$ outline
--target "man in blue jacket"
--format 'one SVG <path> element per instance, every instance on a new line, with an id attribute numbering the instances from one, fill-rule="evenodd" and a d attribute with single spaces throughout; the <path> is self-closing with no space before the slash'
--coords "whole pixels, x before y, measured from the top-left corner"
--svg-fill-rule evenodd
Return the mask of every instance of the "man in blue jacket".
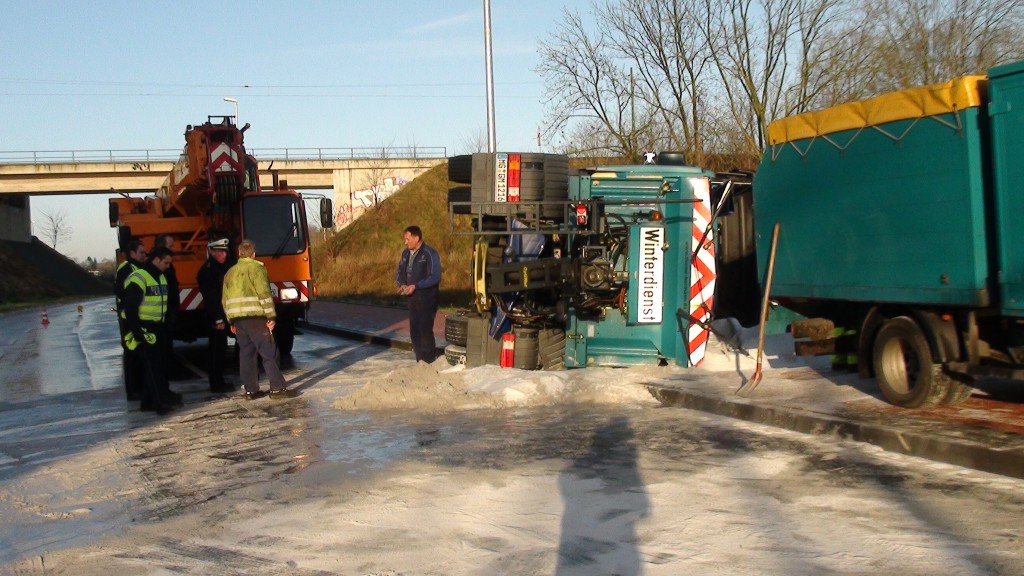
<path id="1" fill-rule="evenodd" d="M 434 334 L 434 321 L 438 306 L 438 287 L 441 280 L 441 263 L 437 251 L 423 242 L 421 229 L 414 225 L 406 228 L 403 235 L 405 247 L 396 271 L 396 283 L 399 293 L 406 296 L 410 315 L 410 335 L 416 360 L 430 363 L 434 361 L 437 352 Z"/>

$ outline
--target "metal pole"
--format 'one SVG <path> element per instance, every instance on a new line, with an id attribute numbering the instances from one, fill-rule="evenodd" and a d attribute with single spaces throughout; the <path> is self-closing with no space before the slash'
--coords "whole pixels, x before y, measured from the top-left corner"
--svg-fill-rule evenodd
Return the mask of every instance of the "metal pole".
<path id="1" fill-rule="evenodd" d="M 491 43 L 491 27 L 490 0 L 484 0 L 484 19 L 485 53 L 486 94 L 487 112 L 488 150 L 491 153 L 496 152 L 496 137 L 494 103 L 493 63 Z"/>

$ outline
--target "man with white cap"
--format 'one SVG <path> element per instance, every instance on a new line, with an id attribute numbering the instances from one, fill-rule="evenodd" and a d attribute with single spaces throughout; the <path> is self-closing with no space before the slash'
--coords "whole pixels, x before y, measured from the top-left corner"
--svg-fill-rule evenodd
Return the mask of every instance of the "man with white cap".
<path id="1" fill-rule="evenodd" d="M 218 238 L 208 242 L 208 258 L 197 274 L 197 281 L 202 297 L 207 320 L 208 334 L 208 379 L 211 392 L 218 393 L 232 392 L 235 388 L 224 380 L 224 367 L 227 348 L 228 327 L 226 315 L 222 303 L 223 281 L 226 273 L 232 263 L 228 262 L 229 242 L 228 238 Z"/>

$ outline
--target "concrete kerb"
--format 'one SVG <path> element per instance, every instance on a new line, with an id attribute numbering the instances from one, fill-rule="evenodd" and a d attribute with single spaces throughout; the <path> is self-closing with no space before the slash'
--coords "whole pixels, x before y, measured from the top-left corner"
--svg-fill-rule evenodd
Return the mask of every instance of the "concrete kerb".
<path id="1" fill-rule="evenodd" d="M 307 329 L 348 339 L 408 351 L 412 351 L 412 345 L 410 339 L 394 336 L 369 333 L 364 331 L 346 328 L 335 325 L 330 325 L 307 322 L 301 325 Z M 440 346 L 436 349 L 438 355 L 444 355 L 444 347 Z"/>
<path id="2" fill-rule="evenodd" d="M 810 434 L 827 435 L 872 444 L 885 450 L 992 473 L 1024 479 L 1024 454 L 1019 451 L 1006 451 L 973 442 L 956 440 L 915 431 L 893 428 L 872 423 L 857 422 L 819 413 L 803 412 L 783 407 L 760 405 L 738 397 L 727 398 L 652 384 L 647 389 L 664 405 L 696 410 Z"/>
<path id="3" fill-rule="evenodd" d="M 301 327 L 311 330 L 344 338 L 392 348 L 410 351 L 413 349 L 410 340 L 384 335 L 378 335 L 362 331 L 345 328 L 334 325 L 321 324 L 306 322 Z"/>
<path id="4" fill-rule="evenodd" d="M 826 414 L 796 410 L 789 408 L 759 404 L 740 397 L 725 397 L 650 383 L 647 388 L 655 398 L 667 406 L 691 409 L 808 434 L 829 435 L 874 445 L 888 451 L 932 460 L 1010 477 L 1024 478 L 1024 452 L 1003 450 L 982 444 L 905 429 L 898 429 L 873 423 L 856 422 Z M 305 323 L 304 328 L 349 339 L 404 350 L 411 350 L 411 341 L 391 335 L 374 334 L 333 325 Z"/>

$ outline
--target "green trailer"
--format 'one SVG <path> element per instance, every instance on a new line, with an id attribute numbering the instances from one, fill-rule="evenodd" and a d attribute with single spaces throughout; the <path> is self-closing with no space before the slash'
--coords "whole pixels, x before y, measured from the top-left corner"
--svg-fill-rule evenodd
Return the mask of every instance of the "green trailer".
<path id="1" fill-rule="evenodd" d="M 876 377 L 885 396 L 896 405 L 911 407 L 960 402 L 969 397 L 975 377 L 987 375 L 1024 379 L 1024 244 L 1015 224 L 1024 214 L 1024 61 L 941 84 L 908 90 L 778 120 L 769 126 L 769 144 L 752 184 L 760 277 L 768 267 L 766 246 L 776 222 L 780 228 L 770 297 L 811 320 L 793 323 L 799 350 L 827 351 L 850 361 L 864 377 Z"/>

